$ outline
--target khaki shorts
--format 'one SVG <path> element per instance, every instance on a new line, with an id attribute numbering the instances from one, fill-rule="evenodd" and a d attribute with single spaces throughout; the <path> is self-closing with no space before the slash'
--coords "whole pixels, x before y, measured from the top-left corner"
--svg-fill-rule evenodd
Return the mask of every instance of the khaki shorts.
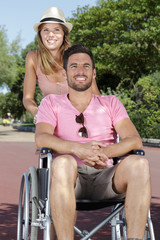
<path id="1" fill-rule="evenodd" d="M 76 199 L 86 199 L 95 200 L 114 199 L 119 199 L 124 198 L 125 194 L 119 194 L 115 193 L 112 187 L 112 183 L 114 174 L 115 172 L 116 166 L 111 166 L 106 168 L 102 170 L 98 170 L 92 167 L 90 167 L 86 165 L 79 165 L 78 168 L 78 177 L 76 182 L 75 191 Z"/>

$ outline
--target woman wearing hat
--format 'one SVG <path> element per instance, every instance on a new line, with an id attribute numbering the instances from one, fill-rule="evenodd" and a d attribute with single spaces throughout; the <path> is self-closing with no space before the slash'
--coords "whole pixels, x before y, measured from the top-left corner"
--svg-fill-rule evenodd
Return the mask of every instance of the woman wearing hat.
<path id="1" fill-rule="evenodd" d="M 69 33 L 72 29 L 72 24 L 67 22 L 66 22 L 64 14 L 61 10 L 55 7 L 51 7 L 44 11 L 40 21 L 34 25 L 34 29 L 37 33 L 38 45 L 38 50 L 30 51 L 27 55 L 26 60 L 25 75 L 24 84 L 23 99 L 23 103 L 26 109 L 34 116 L 37 114 L 38 108 L 34 100 L 34 98 L 36 83 L 37 82 L 44 96 L 51 94 L 64 94 L 68 92 L 68 88 L 66 76 L 62 66 L 62 57 L 65 50 L 70 46 L 69 37 Z M 94 78 L 93 85 L 93 94 L 100 94 L 96 82 Z"/>

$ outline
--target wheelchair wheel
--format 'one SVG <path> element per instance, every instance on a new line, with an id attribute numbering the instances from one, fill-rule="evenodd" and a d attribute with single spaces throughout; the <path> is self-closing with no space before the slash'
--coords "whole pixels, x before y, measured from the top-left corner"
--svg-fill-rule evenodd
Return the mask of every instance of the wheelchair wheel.
<path id="1" fill-rule="evenodd" d="M 37 240 L 38 227 L 31 225 L 36 222 L 36 220 L 38 217 L 38 211 L 32 199 L 34 196 L 38 198 L 38 192 L 37 175 L 36 170 L 34 167 L 30 167 L 28 173 L 24 173 L 23 178 L 22 176 L 21 184 L 19 200 L 18 215 L 17 234 L 17 240 Z"/>

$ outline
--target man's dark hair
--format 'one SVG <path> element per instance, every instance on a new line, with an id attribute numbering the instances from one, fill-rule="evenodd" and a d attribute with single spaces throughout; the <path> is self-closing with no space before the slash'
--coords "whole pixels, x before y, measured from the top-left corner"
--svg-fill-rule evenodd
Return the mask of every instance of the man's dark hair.
<path id="1" fill-rule="evenodd" d="M 95 66 L 93 55 L 90 49 L 87 47 L 81 44 L 76 44 L 78 45 L 74 45 L 70 47 L 64 52 L 63 59 L 63 67 L 66 71 L 67 69 L 68 58 L 72 55 L 78 53 L 85 53 L 89 55 L 91 59 L 93 67 L 94 70 Z"/>

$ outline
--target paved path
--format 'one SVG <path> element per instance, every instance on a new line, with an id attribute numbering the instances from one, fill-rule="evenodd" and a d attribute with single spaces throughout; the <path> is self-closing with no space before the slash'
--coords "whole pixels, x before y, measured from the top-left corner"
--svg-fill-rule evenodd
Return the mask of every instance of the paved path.
<path id="1" fill-rule="evenodd" d="M 0 142 L 34 142 L 34 133 L 28 132 L 21 132 L 17 130 L 12 128 L 12 126 L 8 126 L 4 127 L 5 126 L 0 125 Z"/>
<path id="2" fill-rule="evenodd" d="M 16 240 L 17 207 L 18 203 L 19 191 L 21 177 L 23 173 L 27 171 L 28 167 L 32 165 L 37 166 L 38 157 L 35 153 L 34 137 L 34 133 L 19 132 L 14 130 L 10 127 L 6 127 L 0 126 L 0 240 Z M 154 225 L 156 237 L 156 240 L 160 240 L 160 188 L 159 184 L 160 180 L 160 149 L 154 148 L 145 148 L 146 156 L 149 159 L 151 167 L 152 185 L 152 201 L 151 208 L 152 218 Z M 78 220 L 78 225 L 82 226 L 82 228 L 88 226 L 91 228 L 97 224 L 97 220 L 105 218 L 106 212 L 107 211 L 102 210 L 87 212 L 80 212 Z M 106 229 L 102 227 L 102 229 L 93 239 L 97 240 L 110 239 L 109 235 L 111 234 L 107 230 L 107 238 L 106 235 Z"/>

